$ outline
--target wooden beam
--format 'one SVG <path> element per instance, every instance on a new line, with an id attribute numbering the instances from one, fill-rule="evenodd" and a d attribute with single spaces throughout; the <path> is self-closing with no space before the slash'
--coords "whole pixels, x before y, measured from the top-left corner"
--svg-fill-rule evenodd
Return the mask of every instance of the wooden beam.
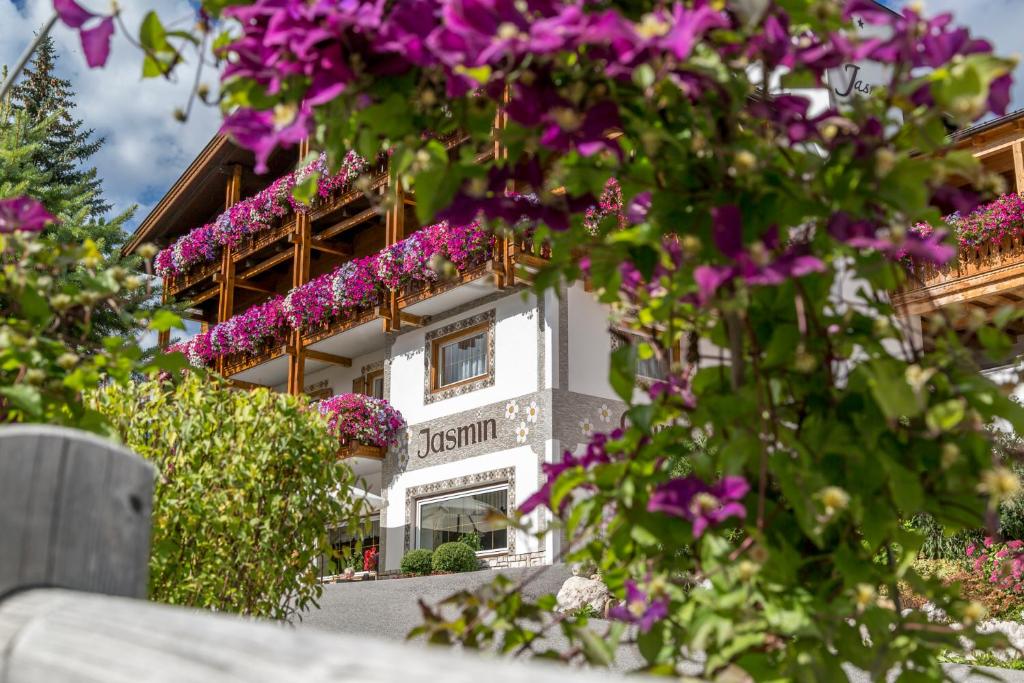
<path id="1" fill-rule="evenodd" d="M 330 245 L 320 239 L 314 239 L 310 238 L 308 242 L 310 249 L 343 257 L 351 257 L 353 253 L 353 249 L 347 245 Z M 289 236 L 289 242 L 293 244 L 297 243 L 299 237 L 295 232 Z"/>
<path id="2" fill-rule="evenodd" d="M 304 354 L 306 359 L 315 360 L 328 363 L 342 367 L 352 367 L 352 359 L 350 358 L 306 348 Z"/>
<path id="3" fill-rule="evenodd" d="M 404 324 L 408 324 L 415 327 L 419 327 L 423 326 L 424 322 L 423 316 L 419 316 L 405 312 L 399 312 L 399 320 Z"/>
<path id="4" fill-rule="evenodd" d="M 1013 146 L 1013 155 L 1016 189 L 1016 193 L 1024 193 L 1024 143 L 1018 140 Z"/>
<path id="5" fill-rule="evenodd" d="M 261 262 L 247 269 L 237 276 L 240 279 L 246 280 L 260 274 L 281 263 L 293 257 L 292 250 L 282 250 L 282 251 L 267 258 Z"/>
<path id="6" fill-rule="evenodd" d="M 250 291 L 268 294 L 277 294 L 276 290 L 268 287 L 249 282 L 245 280 L 236 280 L 234 282 L 234 287 Z"/>
<path id="7" fill-rule="evenodd" d="M 217 296 L 220 292 L 220 286 L 218 285 L 207 290 L 191 298 L 189 302 L 193 305 L 203 303 Z"/>
<path id="8" fill-rule="evenodd" d="M 350 229 L 380 214 L 374 206 L 351 217 L 345 219 L 317 233 L 318 240 L 326 240 Z"/>
<path id="9" fill-rule="evenodd" d="M 230 384 L 237 388 L 247 390 L 252 390 L 262 388 L 269 388 L 264 385 L 253 383 L 231 378 L 227 379 Z"/>

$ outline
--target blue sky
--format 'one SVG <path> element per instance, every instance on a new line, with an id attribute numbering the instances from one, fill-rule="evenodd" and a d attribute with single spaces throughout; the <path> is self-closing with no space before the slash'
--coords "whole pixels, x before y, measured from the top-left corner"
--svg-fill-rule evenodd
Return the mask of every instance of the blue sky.
<path id="1" fill-rule="evenodd" d="M 58 24 L 53 33 L 60 56 L 59 73 L 72 81 L 79 94 L 79 116 L 108 141 L 94 160 L 104 181 L 105 192 L 119 210 L 138 204 L 134 225 L 143 218 L 216 131 L 220 117 L 216 109 L 200 106 L 185 125 L 174 121 L 172 112 L 186 103 L 193 71 L 182 70 L 180 82 L 140 79 L 141 54 L 119 34 L 115 36 L 110 64 L 103 70 L 87 70 L 75 33 Z M 1024 0 L 925 0 L 927 13 L 950 11 L 977 34 L 993 40 L 1000 54 L 1020 53 L 1024 44 L 1019 27 L 1024 26 Z M 13 64 L 35 31 L 47 19 L 53 0 L 0 0 L 0 64 Z M 127 26 L 137 28 L 146 10 L 156 7 L 165 23 L 186 24 L 193 15 L 189 0 L 120 0 Z M 1012 107 L 1024 107 L 1024 67 L 1018 67 Z M 110 0 L 78 0 L 87 7 L 99 11 L 109 8 Z M 905 0 L 878 0 L 900 6 Z M 214 75 L 208 71 L 207 83 L 215 85 Z"/>

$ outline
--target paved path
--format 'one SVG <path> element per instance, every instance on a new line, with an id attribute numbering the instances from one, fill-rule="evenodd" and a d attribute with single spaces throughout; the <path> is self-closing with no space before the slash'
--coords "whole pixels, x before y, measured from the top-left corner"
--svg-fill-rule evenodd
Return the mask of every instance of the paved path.
<path id="1" fill-rule="evenodd" d="M 404 640 L 409 631 L 422 621 L 418 602 L 421 598 L 433 605 L 461 589 L 471 590 L 491 581 L 495 575 L 490 570 L 461 574 L 326 585 L 319 608 L 307 615 L 299 626 L 333 632 L 350 633 L 394 640 Z M 532 599 L 547 593 L 555 593 L 571 573 L 565 564 L 542 568 L 500 570 L 514 580 L 538 572 L 524 588 L 523 595 Z M 620 649 L 614 668 L 623 672 L 642 666 L 642 658 L 633 646 Z M 970 683 L 994 680 L 972 673 L 966 666 L 950 665 L 946 668 L 955 680 Z M 1008 683 L 1024 683 L 1024 671 L 982 668 L 977 669 Z M 566 646 L 566 642 L 558 632 L 548 639 L 547 645 L 558 648 Z M 869 683 L 866 674 L 853 671 L 849 679 L 855 683 Z M 595 620 L 599 628 L 602 622 Z"/>

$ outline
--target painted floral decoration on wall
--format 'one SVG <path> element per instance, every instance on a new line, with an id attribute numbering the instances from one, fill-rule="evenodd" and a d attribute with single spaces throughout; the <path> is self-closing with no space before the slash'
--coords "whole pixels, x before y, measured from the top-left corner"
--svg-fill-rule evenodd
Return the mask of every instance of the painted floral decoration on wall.
<path id="1" fill-rule="evenodd" d="M 525 421 L 521 421 L 519 426 L 516 432 L 516 441 L 521 444 L 526 443 L 530 431 Z"/>

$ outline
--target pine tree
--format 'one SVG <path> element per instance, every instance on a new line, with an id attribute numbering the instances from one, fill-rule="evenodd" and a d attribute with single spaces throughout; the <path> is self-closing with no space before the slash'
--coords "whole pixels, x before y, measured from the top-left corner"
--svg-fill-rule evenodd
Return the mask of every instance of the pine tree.
<path id="1" fill-rule="evenodd" d="M 34 151 L 34 164 L 49 173 L 51 185 L 67 188 L 74 188 L 76 193 L 88 197 L 89 218 L 100 218 L 110 210 L 111 206 L 103 197 L 101 183 L 95 168 L 87 165 L 88 161 L 104 144 L 105 139 L 95 137 L 94 130 L 85 128 L 82 120 L 74 117 L 75 94 L 70 81 L 58 77 L 55 72 L 57 55 L 52 38 L 47 35 L 40 44 L 11 94 L 11 103 L 14 109 L 25 112 L 30 123 L 38 124 L 50 117 L 55 118 L 45 142 Z"/>

